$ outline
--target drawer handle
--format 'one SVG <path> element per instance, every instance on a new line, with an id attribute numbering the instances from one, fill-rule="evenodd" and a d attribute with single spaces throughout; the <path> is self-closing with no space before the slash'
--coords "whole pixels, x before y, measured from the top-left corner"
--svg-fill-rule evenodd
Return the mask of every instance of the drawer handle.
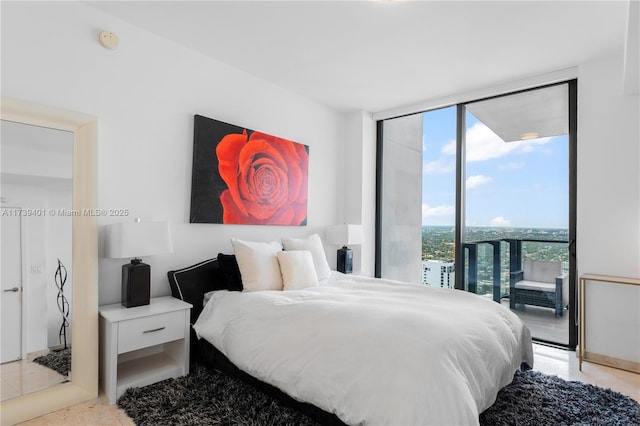
<path id="1" fill-rule="evenodd" d="M 155 328 L 156 329 L 146 330 L 142 332 L 144 333 L 150 333 L 160 331 L 164 329 L 165 329 L 164 325 L 163 327 Z"/>

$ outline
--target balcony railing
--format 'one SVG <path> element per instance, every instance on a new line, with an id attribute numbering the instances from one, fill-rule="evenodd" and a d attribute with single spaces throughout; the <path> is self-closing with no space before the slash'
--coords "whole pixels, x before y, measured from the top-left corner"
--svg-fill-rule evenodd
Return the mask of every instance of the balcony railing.
<path id="1" fill-rule="evenodd" d="M 493 300 L 499 303 L 502 298 L 509 297 L 509 275 L 522 270 L 523 252 L 523 245 L 534 244 L 560 244 L 569 245 L 567 240 L 523 239 L 506 238 L 499 239 L 476 241 L 464 243 L 465 254 L 467 266 L 466 283 L 466 290 L 478 294 L 479 286 L 479 270 L 486 276 L 490 270 L 492 288 L 491 293 Z M 536 260 L 550 260 L 568 262 L 568 251 L 556 250 L 544 250 L 548 247 L 530 251 L 535 252 Z M 479 264 L 479 249 L 484 245 L 491 246 L 490 266 L 484 260 L 486 256 L 481 256 L 483 261 Z M 480 294 L 487 294 L 485 285 Z M 508 246 L 503 251 L 503 242 Z"/>

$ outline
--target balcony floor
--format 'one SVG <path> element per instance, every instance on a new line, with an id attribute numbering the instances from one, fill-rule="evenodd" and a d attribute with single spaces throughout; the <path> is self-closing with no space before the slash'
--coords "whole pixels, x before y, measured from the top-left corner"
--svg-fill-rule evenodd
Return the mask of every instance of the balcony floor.
<path id="1" fill-rule="evenodd" d="M 523 320 L 530 330 L 533 338 L 564 345 L 568 345 L 569 323 L 569 312 L 565 310 L 563 317 L 556 317 L 553 309 L 526 305 L 510 310 Z M 509 309 L 509 299 L 503 299 L 501 304 Z"/>

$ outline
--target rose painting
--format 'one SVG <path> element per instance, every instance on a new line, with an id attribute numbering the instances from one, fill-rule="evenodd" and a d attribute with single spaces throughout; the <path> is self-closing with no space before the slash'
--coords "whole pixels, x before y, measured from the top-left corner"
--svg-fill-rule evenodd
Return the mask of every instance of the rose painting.
<path id="1" fill-rule="evenodd" d="M 309 152 L 308 146 L 285 139 L 196 115 L 194 122 L 194 143 L 190 223 L 208 223 L 304 226 L 307 221 L 307 203 Z"/>

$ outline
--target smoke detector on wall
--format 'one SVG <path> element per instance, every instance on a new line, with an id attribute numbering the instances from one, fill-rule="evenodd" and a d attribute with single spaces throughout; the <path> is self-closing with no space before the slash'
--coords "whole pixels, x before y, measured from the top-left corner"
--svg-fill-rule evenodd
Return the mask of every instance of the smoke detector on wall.
<path id="1" fill-rule="evenodd" d="M 102 31 L 99 36 L 99 40 L 102 46 L 106 48 L 114 50 L 118 47 L 119 43 L 118 37 L 113 33 L 109 31 Z"/>

